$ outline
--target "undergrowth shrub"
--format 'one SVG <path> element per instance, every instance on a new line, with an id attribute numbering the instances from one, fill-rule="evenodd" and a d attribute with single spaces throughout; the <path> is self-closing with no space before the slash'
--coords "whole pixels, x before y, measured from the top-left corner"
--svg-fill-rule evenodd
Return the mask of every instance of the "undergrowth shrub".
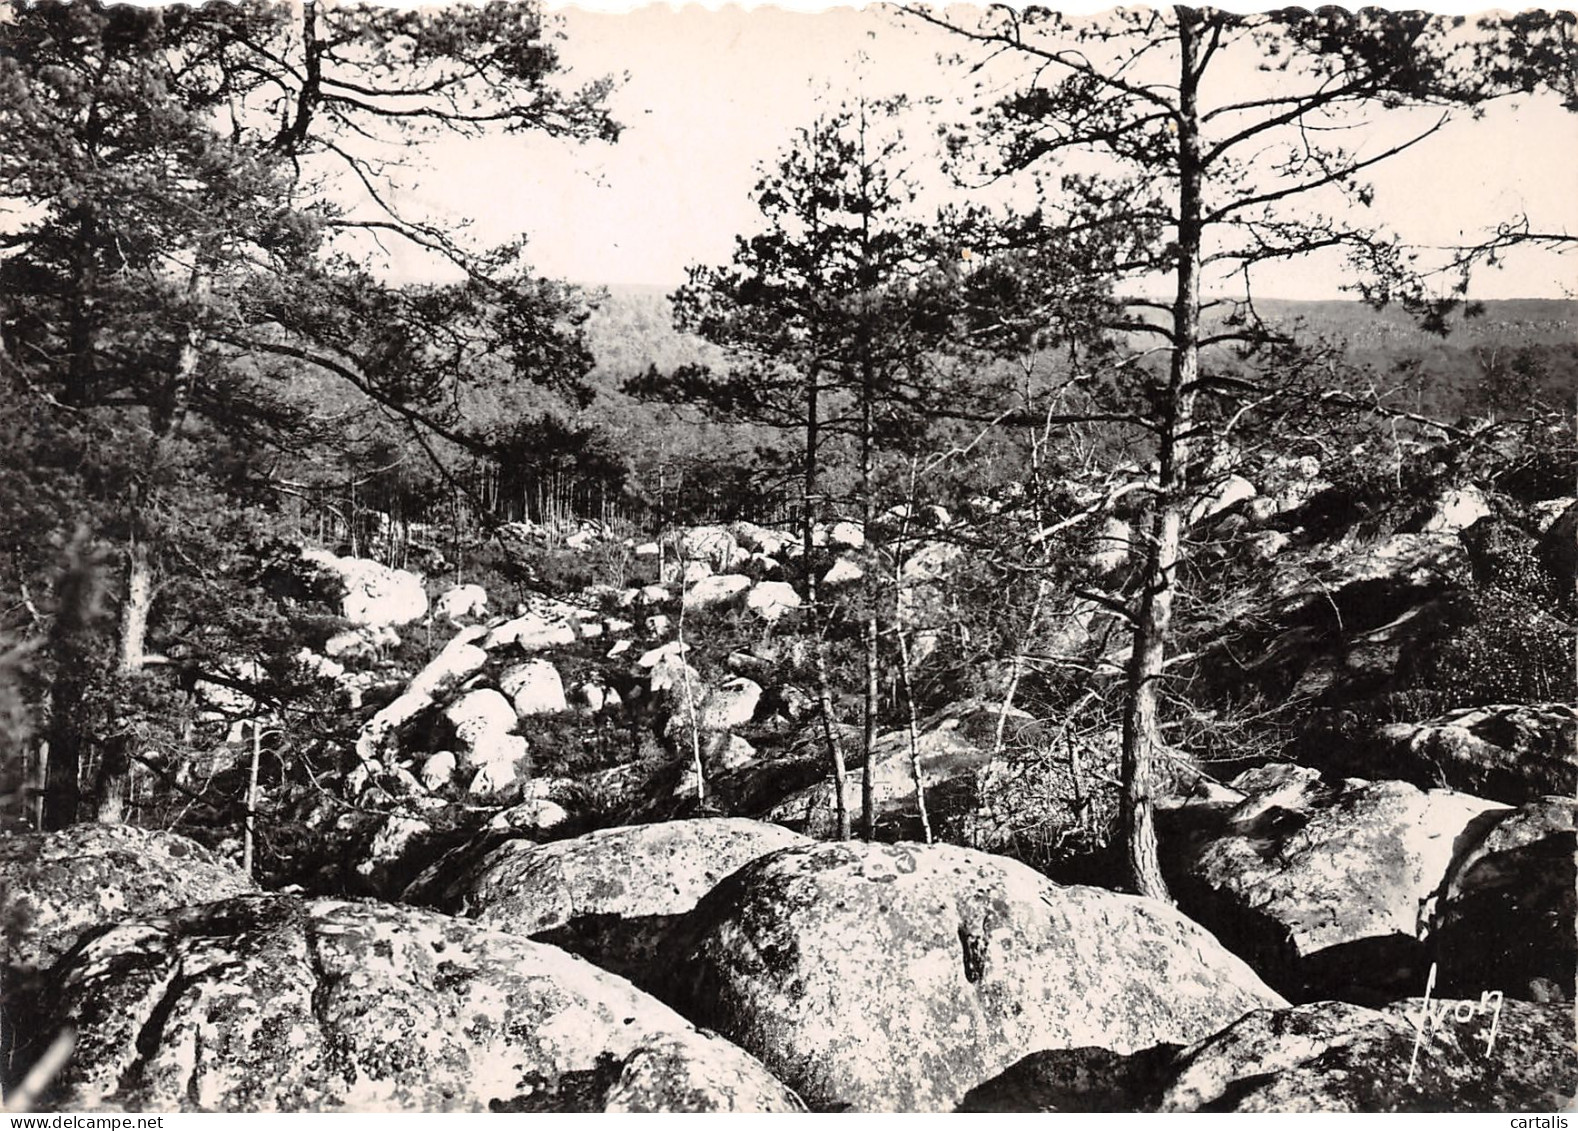
<path id="1" fill-rule="evenodd" d="M 1446 598 L 1442 615 L 1432 629 L 1422 634 L 1399 662 L 1401 690 L 1433 691 L 1459 708 L 1505 702 L 1527 702 L 1571 699 L 1573 692 L 1573 629 L 1530 599 L 1499 588 L 1458 592 Z"/>

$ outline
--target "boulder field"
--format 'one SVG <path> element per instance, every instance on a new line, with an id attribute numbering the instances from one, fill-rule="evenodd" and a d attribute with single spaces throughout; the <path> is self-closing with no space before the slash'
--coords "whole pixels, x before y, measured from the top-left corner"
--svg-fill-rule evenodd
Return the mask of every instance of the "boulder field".
<path id="1" fill-rule="evenodd" d="M 555 948 L 437 913 L 385 905 L 269 895 L 226 900 L 120 923 L 84 938 L 51 972 L 45 1011 L 33 1031 L 46 1035 L 68 1025 L 76 1031 L 75 1053 L 54 1086 L 53 1105 L 75 1111 L 557 1111 L 795 1111 L 800 1102 L 753 1058 L 718 1037 L 702 1033 L 629 983 Z"/>
<path id="2" fill-rule="evenodd" d="M 714 889 L 679 928 L 671 953 L 669 1000 L 696 1023 L 723 1034 L 758 1056 L 814 1109 L 872 1111 L 944 1111 L 1031 1049 L 1101 1047 L 1128 1053 L 1163 1042 L 1189 1043 L 1218 1031 L 1250 1010 L 1286 1004 L 1251 969 L 1201 928 L 1164 904 L 1094 888 L 1058 886 L 1018 862 L 948 845 L 834 843 L 782 849 L 745 866 Z"/>

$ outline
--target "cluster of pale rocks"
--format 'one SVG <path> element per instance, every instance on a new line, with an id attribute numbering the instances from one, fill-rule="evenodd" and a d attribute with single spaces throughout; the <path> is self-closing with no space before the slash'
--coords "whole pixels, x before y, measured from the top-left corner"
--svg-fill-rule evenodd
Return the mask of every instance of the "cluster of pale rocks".
<path id="1" fill-rule="evenodd" d="M 396 782 L 417 799 L 455 785 L 482 797 L 496 797 L 513 786 L 530 746 L 518 730 L 523 719 L 572 711 L 592 713 L 616 709 L 624 702 L 613 681 L 660 700 L 672 715 L 670 729 L 687 724 L 723 738 L 716 755 L 726 767 L 751 758 L 749 743 L 727 732 L 749 721 L 762 696 L 762 686 L 744 676 L 710 687 L 684 656 L 690 647 L 676 637 L 683 612 L 735 610 L 771 631 L 804 604 L 784 567 L 805 552 L 799 536 L 745 522 L 684 528 L 662 542 L 627 543 L 632 558 L 653 560 L 659 583 L 628 587 L 592 586 L 565 599 L 535 595 L 508 614 L 496 613 L 483 586 L 459 584 L 429 600 L 420 576 L 373 562 L 317 550 L 303 551 L 304 564 L 335 579 L 343 594 L 337 611 L 349 624 L 317 650 L 302 648 L 297 658 L 305 670 L 336 682 L 355 709 L 369 692 L 388 686 L 389 674 L 378 662 L 405 632 L 453 633 L 436 655 L 363 724 L 355 745 L 359 763 L 347 784 L 352 797 L 374 780 Z M 820 582 L 829 589 L 858 584 L 865 575 L 863 531 L 858 524 L 844 521 L 816 527 L 812 544 L 829 557 Z M 958 548 L 940 541 L 918 541 L 905 567 L 909 609 L 934 608 Z M 226 672 L 235 682 L 205 681 L 198 690 L 209 707 L 230 718 L 266 714 L 241 688 L 263 675 L 256 664 L 239 660 Z M 574 646 L 582 657 L 595 647 L 598 668 L 567 687 L 554 653 Z M 438 750 L 405 749 L 402 739 L 414 726 L 438 717 L 444 726 L 425 731 L 449 736 Z M 939 507 L 926 516 L 931 530 L 952 520 Z M 552 802 L 540 799 L 549 825 L 560 816 Z M 923 632 L 917 648 L 923 655 L 930 643 Z M 617 668 L 621 680 L 603 678 Z"/>

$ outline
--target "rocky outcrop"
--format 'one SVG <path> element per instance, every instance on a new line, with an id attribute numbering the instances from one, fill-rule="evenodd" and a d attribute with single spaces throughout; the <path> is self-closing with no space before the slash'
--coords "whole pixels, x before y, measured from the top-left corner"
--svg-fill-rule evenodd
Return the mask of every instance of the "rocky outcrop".
<path id="1" fill-rule="evenodd" d="M 788 582 L 767 580 L 757 582 L 746 595 L 746 607 L 759 618 L 770 623 L 776 623 L 784 616 L 800 608 L 803 602 L 796 590 Z"/>
<path id="2" fill-rule="evenodd" d="M 373 761 L 394 749 L 399 730 L 433 706 L 442 697 L 482 670 L 488 659 L 487 652 L 477 644 L 489 631 L 482 626 L 472 626 L 461 631 L 411 680 L 402 693 L 376 713 L 362 728 L 357 741 L 357 754 L 364 761 Z"/>
<path id="3" fill-rule="evenodd" d="M 1315 770 L 1276 763 L 1241 775 L 1230 784 L 1244 799 L 1236 804 L 1170 814 L 1166 824 L 1195 822 L 1194 828 L 1169 835 L 1162 853 L 1179 906 L 1239 952 L 1277 989 L 1296 1001 L 1332 997 L 1371 1003 L 1390 999 L 1424 984 L 1428 964 L 1422 940 L 1426 902 L 1441 886 L 1455 857 L 1507 810 L 1491 802 L 1447 790 L 1421 790 L 1402 782 L 1324 782 Z"/>
<path id="4" fill-rule="evenodd" d="M 1127 1057 L 1092 1049 L 1035 1052 L 971 1093 L 960 1107 L 964 1111 L 1229 1112 L 1472 1112 L 1562 1109 L 1578 1088 L 1578 1057 L 1573 1048 L 1573 1015 L 1562 1008 L 1507 1001 L 1500 1005 L 1479 999 L 1430 1001 L 1427 1017 L 1424 1000 L 1402 1001 L 1377 1010 L 1340 1002 L 1323 1002 L 1286 1009 L 1257 1011 L 1189 1049 L 1161 1046 Z"/>
<path id="5" fill-rule="evenodd" d="M 606 829 L 544 845 L 511 839 L 480 855 L 467 845 L 431 867 L 406 890 L 404 899 L 475 918 L 480 923 L 557 945 L 642 985 L 649 982 L 654 971 L 664 966 L 662 948 L 675 922 L 725 877 L 751 861 L 781 848 L 809 843 L 805 838 L 778 826 L 742 819 L 716 818 Z"/>
<path id="6" fill-rule="evenodd" d="M 750 551 L 744 548 L 729 529 L 721 526 L 698 526 L 683 531 L 676 541 L 675 552 L 681 561 L 705 563 L 715 573 L 726 573 L 744 562 L 750 556 Z"/>
<path id="7" fill-rule="evenodd" d="M 786 849 L 750 863 L 718 886 L 688 918 L 673 949 L 671 1000 L 694 1021 L 739 1041 L 817 1108 L 926 1111 L 951 1109 L 971 1089 L 1034 1049 L 1098 1046 L 1121 1052 L 1204 1038 L 1251 1009 L 1284 1004 L 1245 964 L 1169 906 L 1093 888 L 1059 886 L 1016 862 L 946 845 L 836 843 Z"/>
<path id="8" fill-rule="evenodd" d="M 563 712 L 569 709 L 563 683 L 558 671 L 550 661 L 538 658 L 513 667 L 502 673 L 499 679 L 499 689 L 511 702 L 517 715 L 522 717 Z"/>
<path id="9" fill-rule="evenodd" d="M 1538 558 L 1556 581 L 1564 594 L 1570 597 L 1578 591 L 1578 501 L 1569 506 L 1544 530 L 1537 549 Z"/>
<path id="10" fill-rule="evenodd" d="M 452 587 L 440 595 L 434 603 L 434 615 L 455 624 L 460 624 L 464 619 L 485 617 L 487 613 L 487 593 L 480 584 L 463 584 Z"/>
<path id="11" fill-rule="evenodd" d="M 428 600 L 421 578 L 405 571 L 393 569 L 371 560 L 351 557 L 340 557 L 328 551 L 311 549 L 302 551 L 302 559 L 338 585 L 341 614 L 354 625 L 361 627 L 399 626 L 420 620 L 428 614 Z"/>
<path id="12" fill-rule="evenodd" d="M 1575 872 L 1578 844 L 1575 823 L 1578 804 L 1571 796 L 1539 798 L 1504 816 L 1477 843 L 1456 858 L 1432 910 L 1428 938 L 1433 959 L 1439 964 L 1441 993 L 1473 996 L 1487 989 L 1499 989 L 1508 996 L 1538 1001 L 1573 1001 L 1578 952 L 1574 923 L 1578 923 L 1578 876 Z"/>
<path id="13" fill-rule="evenodd" d="M 160 918 L 127 921 L 84 942 L 51 971 L 51 1013 L 37 1022 L 41 1034 L 69 1025 L 77 1030 L 75 1054 L 56 1083 L 55 1104 L 68 1110 L 207 1111 L 312 1111 L 797 1110 L 798 1100 L 755 1060 L 723 1040 L 699 1033 L 676 1014 L 618 978 L 560 950 L 436 913 L 380 905 L 261 895 L 179 910 Z"/>
<path id="14" fill-rule="evenodd" d="M 254 890 L 254 883 L 235 866 L 194 841 L 174 833 L 122 825 L 86 824 L 51 833 L 0 837 L 0 944 L 6 967 L 46 968 L 88 929 L 132 915 L 149 914 L 191 903 L 230 897 Z"/>
<path id="15" fill-rule="evenodd" d="M 701 579 L 685 589 L 682 599 L 685 608 L 709 609 L 733 604 L 753 586 L 750 578 L 740 574 L 719 574 Z"/>
<path id="16" fill-rule="evenodd" d="M 1423 787 L 1437 784 L 1509 804 L 1520 804 L 1543 795 L 1578 795 L 1578 710 L 1568 703 L 1493 704 L 1459 710 L 1417 723 L 1395 723 L 1378 726 L 1371 735 L 1347 742 L 1331 742 L 1320 764 L 1335 770 L 1410 781 Z"/>
<path id="17" fill-rule="evenodd" d="M 1323 1002 L 1287 1010 L 1256 1012 L 1180 1056 L 1155 1108 L 1160 1111 L 1341 1112 L 1549 1110 L 1567 1105 L 1578 1088 L 1578 1054 L 1574 1051 L 1572 1014 L 1563 1008 L 1506 1001 L 1499 1012 L 1478 1000 L 1430 1002 L 1433 1020 L 1425 1020 L 1424 1001 L 1400 1002 L 1379 1011 L 1338 1002 Z"/>

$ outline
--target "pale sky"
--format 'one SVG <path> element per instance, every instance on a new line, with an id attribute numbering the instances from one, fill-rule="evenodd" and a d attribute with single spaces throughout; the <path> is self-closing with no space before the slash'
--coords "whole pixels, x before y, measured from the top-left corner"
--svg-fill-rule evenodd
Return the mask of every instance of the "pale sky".
<path id="1" fill-rule="evenodd" d="M 522 231 L 531 237 L 529 257 L 540 274 L 589 283 L 679 284 L 688 264 L 726 262 L 735 235 L 752 230 L 757 218 L 748 196 L 762 162 L 769 161 L 816 112 L 819 92 L 836 97 L 858 83 L 875 96 L 899 90 L 953 101 L 968 88 L 969 78 L 936 62 L 936 53 L 957 46 L 942 34 L 896 24 L 876 12 L 840 9 L 811 14 L 774 8 L 709 10 L 694 5 L 602 13 L 579 9 L 563 10 L 562 56 L 580 82 L 609 73 L 630 73 L 612 105 L 626 132 L 615 146 L 568 147 L 537 137 L 444 148 L 411 201 L 443 214 L 472 216 L 478 239 L 500 241 Z M 1468 242 L 1504 216 L 1526 211 L 1541 228 L 1578 232 L 1578 114 L 1526 100 L 1521 106 L 1496 106 L 1480 123 L 1464 120 L 1374 172 L 1377 196 L 1373 211 L 1412 241 L 1431 246 Z M 1562 256 L 1522 252 L 1501 271 L 1481 273 L 1475 289 L 1478 297 L 1558 297 L 1578 291 L 1578 252 Z M 1336 265 L 1307 262 L 1257 279 L 1258 294 L 1291 298 L 1338 297 Z M 426 274 L 426 269 L 407 261 L 399 273 Z"/>

